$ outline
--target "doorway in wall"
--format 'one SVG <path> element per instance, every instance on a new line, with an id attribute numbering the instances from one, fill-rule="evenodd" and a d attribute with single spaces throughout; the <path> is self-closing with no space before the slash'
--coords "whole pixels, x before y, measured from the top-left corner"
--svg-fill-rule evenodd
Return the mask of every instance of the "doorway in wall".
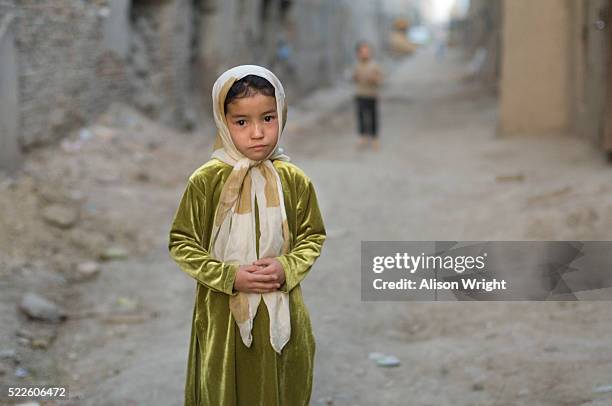
<path id="1" fill-rule="evenodd" d="M 611 0 L 589 0 L 584 2 L 583 19 L 582 25 L 583 29 L 582 36 L 584 51 L 584 82 L 585 108 L 583 120 L 582 131 L 593 143 L 600 146 L 606 151 L 612 152 L 612 123 L 607 119 L 612 111 L 611 94 L 610 87 L 612 83 L 610 64 L 609 60 L 612 55 L 610 49 L 611 43 L 610 39 L 612 23 L 610 17 L 611 10 L 610 6 Z"/>

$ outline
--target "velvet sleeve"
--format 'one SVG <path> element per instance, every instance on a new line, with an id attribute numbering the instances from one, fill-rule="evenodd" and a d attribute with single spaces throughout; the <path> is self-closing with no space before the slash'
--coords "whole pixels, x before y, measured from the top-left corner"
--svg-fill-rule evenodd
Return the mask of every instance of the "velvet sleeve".
<path id="1" fill-rule="evenodd" d="M 284 268 L 285 276 L 285 283 L 278 289 L 284 292 L 289 292 L 301 282 L 306 276 L 316 259 L 320 256 L 323 244 L 326 238 L 326 234 L 314 187 L 310 181 L 307 186 L 298 199 L 296 209 L 297 221 L 295 233 L 296 235 L 294 247 L 290 252 L 282 255 L 277 258 Z"/>
<path id="2" fill-rule="evenodd" d="M 233 289 L 238 265 L 225 263 L 212 257 L 205 248 L 209 242 L 204 240 L 206 225 L 211 224 L 214 216 L 212 207 L 207 207 L 207 202 L 211 201 L 199 187 L 190 179 L 182 197 L 171 226 L 168 248 L 171 258 L 179 265 L 180 269 L 199 282 L 212 290 L 230 295 L 239 293 Z"/>

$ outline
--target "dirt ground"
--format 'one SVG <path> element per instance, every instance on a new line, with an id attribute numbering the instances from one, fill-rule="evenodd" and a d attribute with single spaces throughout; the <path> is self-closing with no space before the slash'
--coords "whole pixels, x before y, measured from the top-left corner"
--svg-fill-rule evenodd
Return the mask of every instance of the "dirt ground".
<path id="1" fill-rule="evenodd" d="M 563 134 L 501 138 L 496 135 L 496 98 L 474 83 L 463 80 L 460 59 L 452 54 L 443 62 L 425 52 L 399 66 L 390 74 L 382 99 L 381 151 L 356 149 L 353 104 L 341 104 L 332 115 L 306 127 L 288 127 L 284 142 L 288 155 L 313 179 L 329 235 L 322 255 L 302 285 L 317 342 L 313 405 L 612 405 L 612 392 L 598 393 L 593 388 L 612 384 L 612 314 L 609 302 L 449 302 L 443 303 L 361 302 L 360 241 L 371 240 L 609 240 L 612 233 L 612 168 L 594 147 L 575 137 Z M 13 355 L 0 357 L 0 380 L 10 383 L 51 382 L 70 386 L 71 401 L 39 403 L 43 405 L 182 405 L 195 282 L 179 270 L 167 254 L 168 228 L 189 174 L 210 157 L 212 133 L 179 134 L 157 125 L 124 106 L 116 106 L 90 127 L 91 135 L 72 136 L 60 146 L 41 148 L 30 153 L 22 174 L 0 184 L 0 323 L 0 351 L 15 350 Z M 69 318 L 60 325 L 29 321 L 16 307 L 26 291 L 33 291 L 63 306 Z M 43 219 L 40 212 L 51 205 L 59 205 L 77 214 L 74 224 L 60 228 Z M 376 351 L 398 356 L 402 364 L 394 368 L 379 368 L 368 355 Z M 100 263 L 100 274 L 83 282 L 75 267 L 86 260 Z M 14 376 L 18 366 L 29 371 L 25 379 Z M 38 337 L 50 337 L 48 345 L 34 345 Z"/>

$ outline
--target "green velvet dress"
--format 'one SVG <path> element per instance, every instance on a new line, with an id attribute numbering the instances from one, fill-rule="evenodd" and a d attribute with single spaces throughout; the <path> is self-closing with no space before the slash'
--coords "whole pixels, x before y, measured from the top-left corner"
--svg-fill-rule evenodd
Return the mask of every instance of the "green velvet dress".
<path id="1" fill-rule="evenodd" d="M 273 161 L 281 180 L 288 223 L 291 236 L 290 252 L 277 258 L 283 266 L 287 280 L 279 289 L 289 293 L 291 328 L 290 340 L 278 355 L 270 345 L 268 310 L 262 298 L 257 311 L 252 331 L 253 339 L 250 348 L 245 346 L 241 339 L 238 327 L 229 309 L 229 296 L 237 294 L 233 286 L 238 265 L 224 263 L 211 257 L 208 252 L 215 211 L 223 184 L 233 168 L 229 165 L 214 159 L 200 167 L 191 175 L 172 224 L 169 240 L 170 255 L 181 269 L 197 281 L 185 389 L 184 404 L 191 406 L 232 406 L 236 405 L 263 406 L 300 406 L 309 404 L 312 389 L 315 343 L 308 311 L 303 301 L 300 284 L 321 252 L 326 234 L 313 185 L 301 169 L 286 161 Z M 258 220 L 256 216 L 257 236 L 259 232 Z"/>

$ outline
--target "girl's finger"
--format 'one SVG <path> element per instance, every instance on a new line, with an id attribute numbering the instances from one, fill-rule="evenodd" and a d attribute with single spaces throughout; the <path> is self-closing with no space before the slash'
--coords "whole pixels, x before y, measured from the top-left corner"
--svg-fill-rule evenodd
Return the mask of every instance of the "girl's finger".
<path id="1" fill-rule="evenodd" d="M 273 275 L 275 274 L 275 270 L 273 268 L 267 267 L 269 268 L 263 268 L 258 270 L 258 271 L 252 273 L 259 276 L 266 275 Z"/>
<path id="2" fill-rule="evenodd" d="M 274 288 L 279 287 L 281 286 L 277 283 L 265 283 L 258 282 L 250 284 L 250 287 L 256 289 L 265 289 L 263 290 L 272 289 L 276 289 Z"/>
<path id="3" fill-rule="evenodd" d="M 254 273 L 250 275 L 250 280 L 253 282 L 269 282 L 276 281 L 277 277 L 273 274 L 268 274 Z"/>
<path id="4" fill-rule="evenodd" d="M 261 268 L 259 266 L 251 265 L 246 268 L 249 271 L 247 272 L 253 273 L 259 271 Z"/>
<path id="5" fill-rule="evenodd" d="M 253 287 L 267 288 L 271 288 L 275 286 L 275 285 L 280 282 L 274 281 L 258 281 L 250 283 L 252 284 L 249 285 Z"/>
<path id="6" fill-rule="evenodd" d="M 272 261 L 272 259 L 270 258 L 262 258 L 253 262 L 254 265 L 269 265 Z"/>
<path id="7" fill-rule="evenodd" d="M 252 291 L 254 293 L 268 293 L 276 291 L 276 289 L 257 289 Z"/>

